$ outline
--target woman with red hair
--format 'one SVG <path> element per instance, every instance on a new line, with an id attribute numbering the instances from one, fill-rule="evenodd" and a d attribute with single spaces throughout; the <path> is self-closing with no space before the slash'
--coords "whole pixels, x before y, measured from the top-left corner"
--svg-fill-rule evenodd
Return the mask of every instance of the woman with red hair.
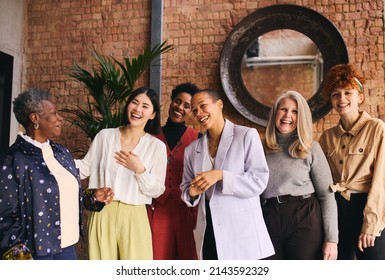
<path id="1" fill-rule="evenodd" d="M 385 236 L 382 232 L 385 226 L 385 144 L 384 140 L 385 130 L 384 122 L 371 116 L 367 113 L 358 109 L 365 99 L 363 85 L 365 80 L 351 64 L 340 64 L 331 68 L 325 81 L 324 96 L 331 104 L 333 108 L 340 116 L 340 120 L 336 126 L 325 131 L 320 138 L 320 144 L 325 153 L 331 169 L 334 183 L 332 188 L 336 193 L 336 198 L 338 207 L 339 233 L 338 255 L 340 259 L 385 259 Z"/>

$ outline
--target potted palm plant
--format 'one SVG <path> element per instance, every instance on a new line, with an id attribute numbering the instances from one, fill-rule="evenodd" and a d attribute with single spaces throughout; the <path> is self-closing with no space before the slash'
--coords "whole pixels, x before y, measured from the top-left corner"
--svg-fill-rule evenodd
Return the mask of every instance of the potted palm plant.
<path id="1" fill-rule="evenodd" d="M 123 107 L 128 97 L 132 92 L 136 83 L 144 72 L 154 63 L 159 59 L 160 55 L 169 51 L 172 49 L 172 45 L 166 45 L 166 41 L 153 47 L 146 47 L 143 52 L 134 58 L 124 57 L 122 63 L 110 56 L 105 56 L 99 53 L 93 47 L 91 51 L 92 57 L 96 60 L 97 66 L 88 71 L 76 62 L 70 71 L 70 77 L 74 78 L 83 84 L 86 88 L 89 94 L 86 104 L 82 104 L 76 107 L 62 109 L 61 111 L 67 113 L 65 118 L 70 124 L 78 127 L 92 140 L 101 129 L 106 128 L 118 127 L 121 123 L 122 117 Z M 88 149 L 88 145 L 83 148 L 78 148 L 77 152 L 81 155 L 84 155 Z"/>

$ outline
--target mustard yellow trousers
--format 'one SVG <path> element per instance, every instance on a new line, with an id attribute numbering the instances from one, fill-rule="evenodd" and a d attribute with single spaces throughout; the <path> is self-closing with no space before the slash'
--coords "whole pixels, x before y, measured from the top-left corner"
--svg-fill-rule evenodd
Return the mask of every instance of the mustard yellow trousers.
<path id="1" fill-rule="evenodd" d="M 153 260 L 151 231 L 145 205 L 130 205 L 117 201 L 113 201 L 104 207 L 102 211 L 98 212 L 91 212 L 88 222 L 88 235 L 89 257 L 92 260 Z"/>

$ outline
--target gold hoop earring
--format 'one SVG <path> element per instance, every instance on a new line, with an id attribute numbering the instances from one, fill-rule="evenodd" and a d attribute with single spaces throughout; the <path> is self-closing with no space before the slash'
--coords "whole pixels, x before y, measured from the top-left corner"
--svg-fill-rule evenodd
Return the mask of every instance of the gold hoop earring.
<path id="1" fill-rule="evenodd" d="M 34 125 L 33 126 L 36 131 L 39 127 L 39 124 L 38 123 L 34 123 Z"/>

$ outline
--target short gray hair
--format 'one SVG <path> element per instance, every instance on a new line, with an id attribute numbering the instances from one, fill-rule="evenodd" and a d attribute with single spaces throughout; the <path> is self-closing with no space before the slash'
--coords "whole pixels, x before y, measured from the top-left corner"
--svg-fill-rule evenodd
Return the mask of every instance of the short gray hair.
<path id="1" fill-rule="evenodd" d="M 30 88 L 19 95 L 14 99 L 13 104 L 13 111 L 18 122 L 26 129 L 31 123 L 29 116 L 30 114 L 35 113 L 39 114 L 43 112 L 44 108 L 43 105 L 43 101 L 50 100 L 51 96 L 49 91 L 37 88 Z"/>

